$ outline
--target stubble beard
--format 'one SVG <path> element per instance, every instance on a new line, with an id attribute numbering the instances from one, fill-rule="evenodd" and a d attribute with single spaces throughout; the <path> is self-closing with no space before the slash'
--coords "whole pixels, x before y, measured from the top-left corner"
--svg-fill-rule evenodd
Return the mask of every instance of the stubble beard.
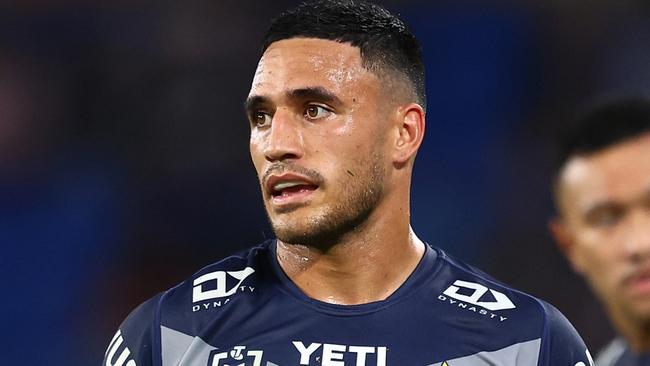
<path id="1" fill-rule="evenodd" d="M 633 300 L 627 302 L 623 302 L 621 305 L 621 310 L 629 323 L 635 324 L 641 329 L 643 329 L 643 334 L 650 334 L 650 307 L 645 304 L 642 305 L 633 303 Z"/>
<path id="2" fill-rule="evenodd" d="M 348 178 L 342 182 L 336 182 L 343 188 L 339 200 L 320 209 L 320 211 L 307 217 L 301 216 L 299 212 L 293 212 L 281 215 L 285 217 L 274 220 L 270 220 L 276 237 L 283 242 L 289 244 L 296 244 L 320 248 L 325 250 L 339 242 L 347 234 L 360 230 L 379 203 L 383 194 L 384 189 L 385 171 L 381 164 L 382 159 L 378 153 L 374 153 L 368 161 L 358 164 L 358 170 L 343 175 Z"/>

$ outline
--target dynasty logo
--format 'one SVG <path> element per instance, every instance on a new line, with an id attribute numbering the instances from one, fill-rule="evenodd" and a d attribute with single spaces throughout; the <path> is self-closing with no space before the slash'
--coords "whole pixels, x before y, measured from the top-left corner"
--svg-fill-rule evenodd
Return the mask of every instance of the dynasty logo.
<path id="1" fill-rule="evenodd" d="M 195 312 L 212 308 L 218 308 L 226 304 L 231 300 L 228 298 L 238 292 L 252 292 L 256 289 L 251 286 L 244 286 L 243 282 L 256 271 L 250 267 L 246 267 L 245 269 L 236 271 L 217 271 L 205 274 L 193 280 L 193 301 L 192 311 Z"/>
<path id="2" fill-rule="evenodd" d="M 438 300 L 448 303 L 457 307 L 502 322 L 509 318 L 495 313 L 497 311 L 517 308 L 506 295 L 498 291 L 490 289 L 480 284 L 461 280 L 457 280 L 452 284 L 442 294 L 438 295 Z"/>

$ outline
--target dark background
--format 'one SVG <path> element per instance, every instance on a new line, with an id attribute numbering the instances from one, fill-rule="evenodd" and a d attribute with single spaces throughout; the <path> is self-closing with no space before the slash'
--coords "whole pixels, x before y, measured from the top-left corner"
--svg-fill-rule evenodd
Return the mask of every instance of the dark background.
<path id="1" fill-rule="evenodd" d="M 248 127 L 242 108 L 258 58 L 260 43 L 271 18 L 296 1 L 208 0 L 141 2 L 32 1 L 0 3 L 0 227 L 3 331 L 1 335 L 3 364 L 97 365 L 120 322 L 136 305 L 228 253 L 271 237 L 248 152 Z M 646 0 L 592 1 L 453 1 L 384 1 L 386 6 L 407 21 L 424 46 L 428 95 L 427 135 L 416 164 L 412 204 L 413 227 L 421 238 L 493 274 L 497 278 L 552 302 L 568 316 L 594 352 L 613 335 L 597 302 L 556 250 L 545 227 L 553 211 L 549 187 L 555 136 L 575 108 L 590 99 L 650 91 L 650 6 Z"/>

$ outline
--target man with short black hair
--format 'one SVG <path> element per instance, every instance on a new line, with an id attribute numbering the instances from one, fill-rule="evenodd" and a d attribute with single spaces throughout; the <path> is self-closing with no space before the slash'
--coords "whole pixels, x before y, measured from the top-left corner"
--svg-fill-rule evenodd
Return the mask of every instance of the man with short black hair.
<path id="1" fill-rule="evenodd" d="M 575 366 L 592 364 L 586 347 L 569 322 L 551 305 L 505 286 L 477 270 L 420 241 L 411 228 L 409 218 L 409 192 L 414 159 L 425 132 L 424 70 L 418 43 L 402 21 L 379 6 L 360 1 L 319 1 L 303 4 L 276 19 L 269 30 L 245 106 L 250 126 L 250 153 L 260 181 L 263 201 L 277 238 L 206 267 L 181 284 L 152 298 L 134 311 L 121 326 L 106 352 L 105 364 L 134 366 L 161 365 L 264 365 L 379 366 L 430 365 Z"/>
<path id="2" fill-rule="evenodd" d="M 554 184 L 558 216 L 553 219 L 550 226 L 558 244 L 576 271 L 585 278 L 603 304 L 614 326 L 620 334 L 596 359 L 598 366 L 627 366 L 650 365 L 650 99 L 626 99 L 600 105 L 586 113 L 567 134 L 563 141 Z"/>

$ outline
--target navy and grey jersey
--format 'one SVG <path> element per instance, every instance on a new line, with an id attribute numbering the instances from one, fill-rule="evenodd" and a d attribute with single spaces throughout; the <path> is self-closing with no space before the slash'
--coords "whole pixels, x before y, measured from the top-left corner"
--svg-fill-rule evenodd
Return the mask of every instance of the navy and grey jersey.
<path id="1" fill-rule="evenodd" d="M 650 353 L 636 353 L 629 348 L 629 344 L 621 337 L 618 337 L 613 340 L 597 355 L 596 362 L 597 366 L 650 366 Z"/>
<path id="2" fill-rule="evenodd" d="M 484 365 L 517 366 L 587 366 L 594 365 L 583 341 L 569 322 L 558 310 L 545 302 L 501 284 L 480 271 L 449 256 L 441 250 L 427 246 L 423 258 L 405 283 L 385 300 L 359 305 L 338 305 L 322 302 L 306 296 L 285 274 L 276 259 L 276 246 L 273 240 L 205 267 L 181 284 L 150 299 L 137 308 L 127 317 L 109 344 L 104 360 L 105 366 L 298 366 L 480 366 Z"/>

